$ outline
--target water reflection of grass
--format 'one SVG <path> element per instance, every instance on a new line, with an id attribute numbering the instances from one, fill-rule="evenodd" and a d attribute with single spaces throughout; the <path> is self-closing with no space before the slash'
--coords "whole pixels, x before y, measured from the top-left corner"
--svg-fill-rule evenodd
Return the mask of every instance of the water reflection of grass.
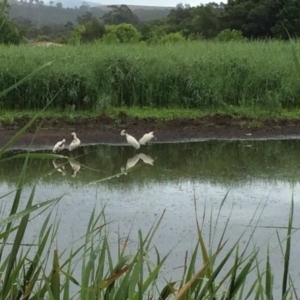
<path id="1" fill-rule="evenodd" d="M 155 159 L 153 165 L 145 164 L 140 160 L 137 164 L 135 169 L 126 176 L 117 177 L 109 181 L 104 181 L 100 183 L 110 188 L 115 188 L 122 182 L 128 187 L 135 185 L 145 185 L 155 183 L 165 184 L 169 182 L 200 181 L 227 186 L 232 184 L 241 185 L 257 181 L 274 182 L 283 182 L 296 183 L 300 177 L 300 158 L 298 152 L 300 141 L 294 140 L 275 140 L 271 141 L 216 141 L 181 144 L 154 144 L 140 151 Z M 121 172 L 128 162 L 136 153 L 129 147 L 105 146 L 90 146 L 77 149 L 71 157 L 83 165 L 75 178 L 71 178 L 72 170 L 69 164 L 65 164 L 67 177 L 54 170 L 53 162 L 49 160 L 30 159 L 28 164 L 26 181 L 38 179 L 45 184 L 58 184 L 62 182 L 67 182 L 71 184 L 86 184 Z M 0 170 L 0 181 L 10 184 L 16 184 L 19 172 L 25 159 L 16 159 L 9 161 L 2 162 Z M 6 156 L 13 155 L 7 152 Z M 64 154 L 68 156 L 67 150 Z"/>

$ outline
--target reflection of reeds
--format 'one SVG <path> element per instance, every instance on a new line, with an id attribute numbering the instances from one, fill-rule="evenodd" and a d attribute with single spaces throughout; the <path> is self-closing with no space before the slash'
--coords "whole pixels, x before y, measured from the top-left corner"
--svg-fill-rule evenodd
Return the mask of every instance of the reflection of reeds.
<path id="1" fill-rule="evenodd" d="M 141 167 L 138 172 L 133 172 L 126 188 L 135 185 L 141 185 L 164 182 L 191 181 L 195 180 L 225 186 L 234 184 L 241 186 L 245 184 L 258 181 L 267 182 L 280 182 L 297 183 L 300 178 L 300 157 L 298 151 L 300 140 L 271 140 L 269 141 L 209 141 L 196 143 L 158 144 L 152 145 L 151 153 L 144 153 L 152 158 L 156 158 L 153 167 Z M 121 167 L 126 168 L 128 158 L 132 157 L 132 150 L 128 147 L 107 146 L 106 145 L 80 147 L 70 154 L 70 158 L 84 166 L 85 176 L 76 177 L 77 183 L 70 181 L 70 184 L 78 184 L 78 180 L 84 184 L 119 173 Z M 43 178 L 43 174 L 47 174 L 53 168 L 52 163 L 47 160 L 31 157 L 27 172 L 26 182 L 39 178 L 46 184 L 54 184 L 62 181 L 69 181 L 68 177 L 59 177 L 59 173 L 50 177 Z M 17 160 L 3 161 L 0 166 L 0 181 L 15 185 L 19 170 L 24 162 L 24 157 Z M 119 182 L 115 180 L 102 182 L 110 189 L 117 187 Z M 144 156 L 140 153 L 137 165 L 146 162 Z M 11 153 L 6 153 L 2 158 L 6 158 L 19 153 L 15 151 Z M 44 151 L 38 151 L 34 153 L 49 153 Z M 152 159 L 148 161 L 150 166 Z M 245 145 L 252 145 L 246 148 Z"/>

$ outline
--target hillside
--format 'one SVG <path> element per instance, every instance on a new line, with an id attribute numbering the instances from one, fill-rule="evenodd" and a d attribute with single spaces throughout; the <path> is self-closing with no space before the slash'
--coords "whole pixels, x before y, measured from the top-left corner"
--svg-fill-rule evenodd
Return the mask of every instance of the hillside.
<path id="1" fill-rule="evenodd" d="M 19 20 L 24 19 L 30 20 L 34 24 L 40 26 L 51 24 L 65 24 L 69 22 L 76 24 L 77 16 L 84 14 L 86 11 L 90 11 L 98 18 L 102 17 L 109 9 L 106 5 L 93 6 L 86 2 L 85 1 L 83 6 L 81 1 L 81 6 L 72 8 L 64 6 L 69 3 L 69 0 L 65 0 L 60 2 L 55 3 L 51 1 L 51 5 L 43 2 L 36 3 L 32 2 L 27 3 L 25 2 L 10 1 L 11 9 L 11 17 Z M 172 8 L 170 7 L 161 7 L 143 6 L 133 5 L 128 7 L 139 17 L 140 21 L 146 21 L 158 18 L 162 18 L 167 16 Z M 74 3 L 79 3 L 78 1 L 74 1 Z M 90 2 L 94 5 L 96 3 Z"/>

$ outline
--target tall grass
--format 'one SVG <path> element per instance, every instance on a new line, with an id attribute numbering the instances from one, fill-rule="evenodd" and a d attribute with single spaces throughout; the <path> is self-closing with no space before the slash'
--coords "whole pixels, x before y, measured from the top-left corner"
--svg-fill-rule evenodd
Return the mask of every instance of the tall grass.
<path id="1" fill-rule="evenodd" d="M 41 71 L 12 91 L 0 100 L 0 107 L 7 109 L 42 109 L 61 88 L 60 92 L 50 107 L 65 109 L 71 108 L 76 110 L 95 109 L 99 111 L 108 106 L 134 106 L 200 108 L 222 108 L 230 105 L 239 106 L 262 107 L 271 111 L 282 108 L 294 108 L 300 105 L 299 95 L 300 91 L 299 78 L 294 67 L 295 62 L 292 56 L 286 54 L 291 52 L 289 43 L 276 41 L 243 43 L 195 42 L 173 45 L 156 46 L 134 45 L 105 45 L 99 44 L 82 46 L 42 47 L 23 46 L 0 47 L 0 91 L 28 75 L 45 62 L 57 60 L 54 66 Z M 295 43 L 296 54 L 300 52 L 300 43 Z"/>

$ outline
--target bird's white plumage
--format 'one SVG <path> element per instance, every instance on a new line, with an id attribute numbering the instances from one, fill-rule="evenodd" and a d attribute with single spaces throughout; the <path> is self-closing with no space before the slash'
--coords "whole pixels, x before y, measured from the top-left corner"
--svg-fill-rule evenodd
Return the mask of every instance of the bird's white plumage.
<path id="1" fill-rule="evenodd" d="M 139 158 L 146 164 L 153 165 L 154 161 L 156 160 L 151 157 L 143 153 L 139 153 Z"/>
<path id="2" fill-rule="evenodd" d="M 57 142 L 53 148 L 53 151 L 54 153 L 62 151 L 65 147 L 65 144 L 66 140 L 64 139 L 61 141 Z"/>
<path id="3" fill-rule="evenodd" d="M 139 160 L 140 158 L 139 154 L 136 154 L 136 155 L 131 158 L 130 158 L 127 160 L 126 169 L 127 170 L 135 166 Z"/>
<path id="4" fill-rule="evenodd" d="M 139 140 L 139 144 L 142 145 L 144 145 L 149 142 L 154 138 L 156 139 L 155 135 L 154 137 L 154 133 L 153 131 L 148 133 L 147 133 L 143 135 L 143 137 Z"/>
<path id="5" fill-rule="evenodd" d="M 71 177 L 75 178 L 77 174 L 77 172 L 81 169 L 81 165 L 78 163 L 74 161 L 70 161 L 69 163 L 72 169 L 72 173 Z"/>
<path id="6" fill-rule="evenodd" d="M 126 136 L 127 143 L 131 146 L 132 146 L 136 149 L 139 149 L 140 148 L 140 144 L 139 143 L 134 137 L 130 135 L 124 130 L 122 130 L 121 133 L 121 135 Z"/>
<path id="7" fill-rule="evenodd" d="M 77 137 L 75 132 L 71 133 L 71 134 L 73 137 L 73 139 L 69 146 L 69 151 L 71 151 L 77 148 L 81 143 L 81 142 Z"/>
<path id="8" fill-rule="evenodd" d="M 55 160 L 52 161 L 54 167 L 58 172 L 62 173 L 63 177 L 64 176 L 66 175 L 65 170 L 65 166 L 62 164 L 57 164 L 59 163 Z"/>

